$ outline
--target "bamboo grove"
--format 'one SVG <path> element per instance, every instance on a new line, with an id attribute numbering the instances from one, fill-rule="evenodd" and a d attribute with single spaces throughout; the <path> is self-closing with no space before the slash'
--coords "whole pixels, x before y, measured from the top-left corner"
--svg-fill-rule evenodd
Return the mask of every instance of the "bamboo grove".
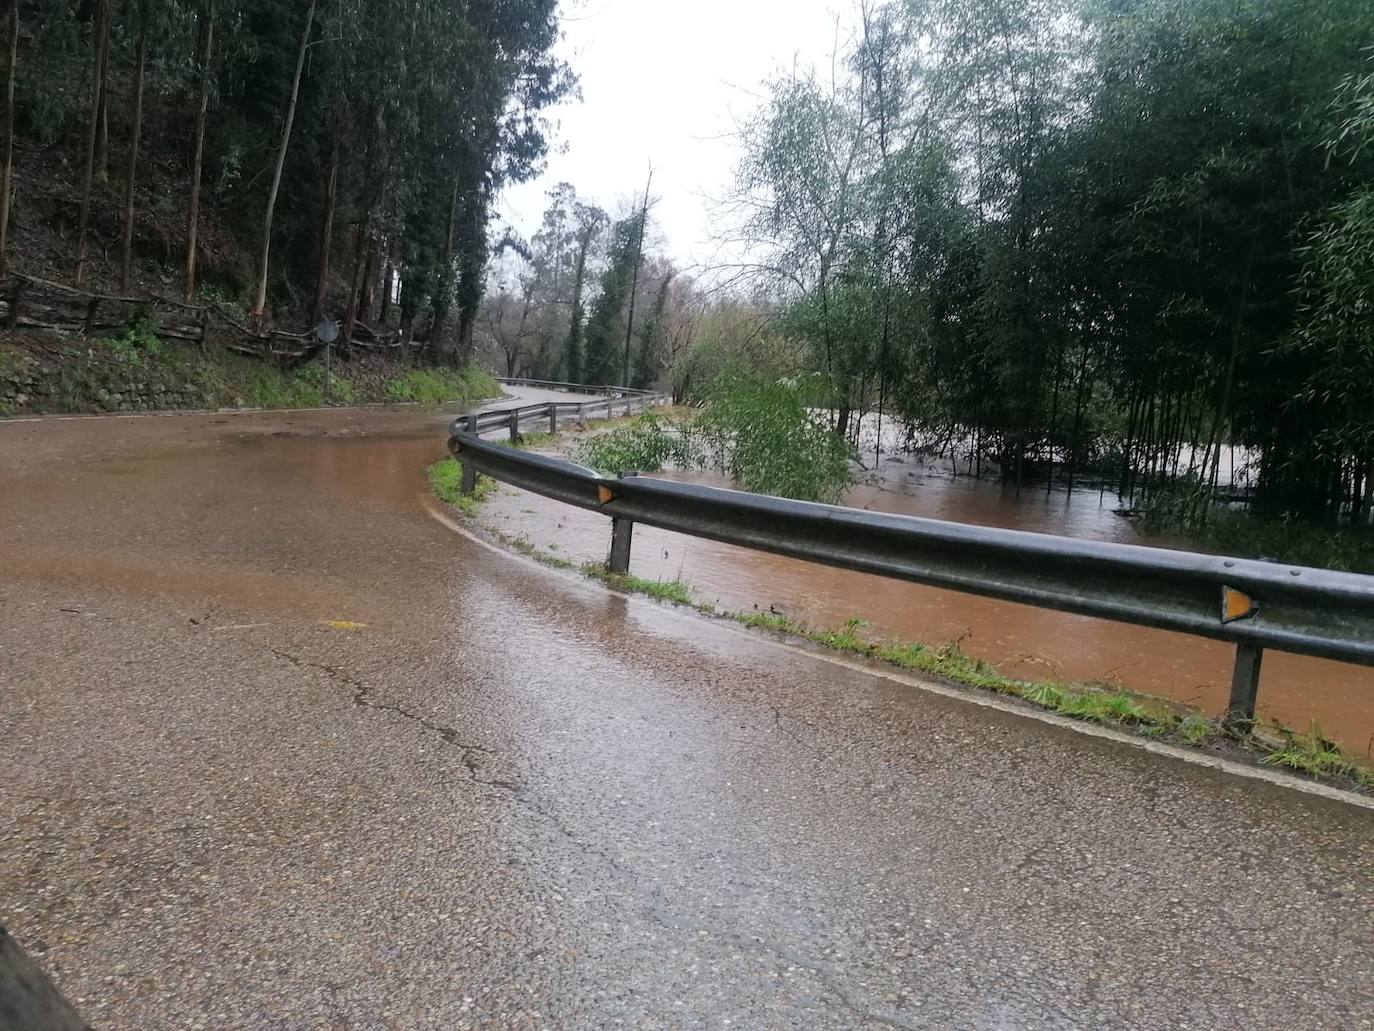
<path id="1" fill-rule="evenodd" d="M 22 263 L 15 232 L 42 224 L 75 242 L 75 258 L 62 277 L 78 283 L 103 276 L 127 288 L 143 266 L 155 262 L 189 301 L 206 290 L 240 300 L 256 318 L 338 318 L 347 337 L 358 320 L 389 321 L 428 339 L 435 357 L 461 361 L 469 355 L 487 271 L 489 206 L 502 186 L 534 174 L 548 146 L 540 111 L 571 90 L 571 74 L 550 55 L 558 34 L 553 0 L 6 0 L 9 95 L 0 254 Z"/>
<path id="2" fill-rule="evenodd" d="M 1374 129 L 1374 7 L 1360 0 L 896 0 L 863 4 L 853 43 L 825 72 L 780 76 L 744 132 L 736 215 L 750 249 L 747 267 L 787 292 L 781 325 L 829 378 L 840 431 L 852 430 L 851 413 L 878 410 L 973 463 L 996 462 L 1009 480 L 1052 471 L 1071 481 L 1090 470 L 1139 502 L 1159 489 L 1242 490 L 1261 509 L 1327 519 L 1368 517 L 1374 486 Z M 1237 446 L 1235 484 L 1227 456 Z"/>

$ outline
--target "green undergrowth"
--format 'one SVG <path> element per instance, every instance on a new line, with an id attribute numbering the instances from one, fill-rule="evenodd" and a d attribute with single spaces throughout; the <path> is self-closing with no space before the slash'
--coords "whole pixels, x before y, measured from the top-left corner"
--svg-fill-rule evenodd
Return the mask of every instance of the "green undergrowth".
<path id="1" fill-rule="evenodd" d="M 15 411 L 43 413 L 239 408 L 282 409 L 358 404 L 413 402 L 429 404 L 469 401 L 501 395 L 501 388 L 486 371 L 476 368 L 414 368 L 369 355 L 343 361 L 337 354 L 328 375 L 321 359 L 294 365 L 243 355 L 215 346 L 202 348 L 186 342 L 158 338 L 147 321 L 137 320 L 102 338 L 45 341 L 42 359 L 0 349 L 13 362 L 23 362 L 25 404 L 10 404 Z"/>
<path id="2" fill-rule="evenodd" d="M 1352 572 L 1374 573 L 1374 531 L 1370 527 L 1350 524 L 1326 525 L 1295 517 L 1270 516 L 1217 502 L 1209 492 L 1195 485 L 1188 487 L 1160 487 L 1150 494 L 1141 507 L 1141 524 L 1148 532 L 1184 537 L 1197 546 L 1231 555 Z"/>
<path id="3" fill-rule="evenodd" d="M 610 476 L 630 470 L 650 472 L 666 468 L 715 470 L 725 474 L 744 491 L 797 499 L 836 502 L 853 479 L 849 444 L 816 420 L 804 402 L 806 385 L 790 380 L 767 380 L 736 376 L 722 378 L 710 393 L 710 402 L 703 410 L 670 418 L 651 409 L 626 425 L 582 441 L 574 451 L 575 460 Z"/>
<path id="4" fill-rule="evenodd" d="M 501 389 L 492 376 L 484 370 L 474 366 L 457 369 L 439 367 L 412 369 L 388 381 L 385 387 L 386 400 L 393 403 L 438 404 L 455 400 L 487 398 L 501 395 Z"/>
<path id="5" fill-rule="evenodd" d="M 512 447 L 523 450 L 529 450 L 545 446 L 557 440 L 557 435 L 543 431 L 534 431 L 536 432 L 521 433 L 519 441 L 512 443 L 509 439 L 498 442 L 501 446 Z"/>

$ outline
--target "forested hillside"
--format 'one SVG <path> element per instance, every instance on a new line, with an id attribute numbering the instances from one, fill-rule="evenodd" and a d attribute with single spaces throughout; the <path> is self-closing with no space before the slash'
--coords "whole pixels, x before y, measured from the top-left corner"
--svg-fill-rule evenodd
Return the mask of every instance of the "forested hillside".
<path id="1" fill-rule="evenodd" d="M 991 460 L 1018 483 L 1053 466 L 1070 479 L 1087 467 L 1108 475 L 1137 504 L 1172 490 L 1194 491 L 1201 514 L 1213 487 L 1227 487 L 1222 445 L 1237 443 L 1255 503 L 1269 511 L 1358 521 L 1369 514 L 1374 490 L 1374 40 L 1374 5 L 1355 0 L 897 0 L 859 5 L 859 31 L 831 69 L 780 76 L 740 138 L 746 149 L 735 213 L 752 244 L 749 265 L 783 301 L 779 337 L 806 346 L 807 365 L 826 374 L 841 433 L 856 412 L 880 409 L 975 466 Z"/>
<path id="2" fill-rule="evenodd" d="M 571 74 L 550 55 L 558 33 L 552 0 L 9 0 L 4 7 L 11 102 L 5 135 L 7 203 L 0 213 L 0 246 L 6 268 L 95 289 L 153 292 L 186 300 L 208 299 L 243 309 L 246 317 L 305 328 L 324 315 L 341 321 L 346 341 L 359 322 L 397 325 L 402 336 L 425 339 L 431 356 L 461 362 L 469 356 L 487 268 L 489 213 L 497 190 L 534 173 L 548 145 L 539 112 L 571 89 Z"/>

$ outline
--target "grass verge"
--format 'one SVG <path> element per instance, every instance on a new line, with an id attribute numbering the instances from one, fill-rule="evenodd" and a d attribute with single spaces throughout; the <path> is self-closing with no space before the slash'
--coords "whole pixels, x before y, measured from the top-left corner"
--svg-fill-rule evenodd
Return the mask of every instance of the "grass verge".
<path id="1" fill-rule="evenodd" d="M 865 622 L 855 619 L 836 629 L 815 629 L 779 614 L 754 612 L 727 614 L 743 626 L 800 638 L 834 651 L 877 660 L 896 667 L 931 674 L 954 683 L 1016 697 L 1058 715 L 1133 731 L 1142 736 L 1194 748 L 1219 747 L 1238 748 L 1265 765 L 1277 765 L 1323 780 L 1336 780 L 1364 790 L 1374 788 L 1374 773 L 1349 758 L 1314 725 L 1305 736 L 1280 726 L 1275 729 L 1285 743 L 1276 749 L 1257 735 L 1241 735 L 1197 710 L 1182 710 L 1161 700 L 1092 685 L 1020 680 L 1004 676 L 988 663 L 968 656 L 956 641 L 935 649 L 915 641 L 870 642 L 858 634 Z"/>
<path id="2" fill-rule="evenodd" d="M 427 470 L 427 478 L 431 492 L 436 498 L 456 508 L 464 515 L 470 517 L 475 514 L 479 505 L 495 490 L 496 482 L 488 477 L 478 476 L 473 494 L 465 495 L 462 491 L 462 464 L 451 457 L 432 463 Z"/>
<path id="3" fill-rule="evenodd" d="M 664 581 L 652 581 L 629 574 L 617 574 L 606 569 L 604 565 L 589 563 L 581 566 L 581 571 L 587 577 L 598 580 L 619 591 L 642 595 L 656 600 L 694 608 L 698 607 L 692 596 L 690 587 L 680 580 Z"/>
<path id="4" fill-rule="evenodd" d="M 508 440 L 499 441 L 498 445 L 524 450 L 534 449 L 551 443 L 557 439 L 556 435 L 548 432 L 536 431 L 521 434 L 518 442 L 513 443 Z"/>

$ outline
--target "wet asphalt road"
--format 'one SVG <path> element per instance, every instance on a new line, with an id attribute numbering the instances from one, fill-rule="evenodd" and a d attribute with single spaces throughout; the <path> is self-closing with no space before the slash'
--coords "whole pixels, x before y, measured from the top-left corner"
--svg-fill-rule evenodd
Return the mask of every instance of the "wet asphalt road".
<path id="1" fill-rule="evenodd" d="M 33 422 L 0 427 L 0 919 L 101 1028 L 1259 1028 L 1374 1027 L 1374 818 L 1370 811 L 1207 770 L 918 690 L 548 571 L 471 542 L 429 517 L 421 501 L 423 464 L 442 455 L 443 418 L 404 410 Z"/>

